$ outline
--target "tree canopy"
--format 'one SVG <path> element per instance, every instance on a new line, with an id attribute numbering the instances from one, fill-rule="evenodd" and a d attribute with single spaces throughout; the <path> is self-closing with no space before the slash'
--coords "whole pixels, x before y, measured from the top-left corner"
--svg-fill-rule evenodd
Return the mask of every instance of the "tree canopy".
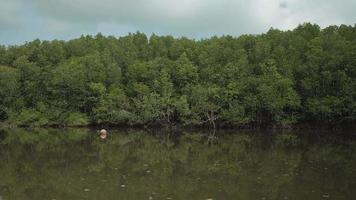
<path id="1" fill-rule="evenodd" d="M 322 29 L 316 24 L 305 23 L 290 31 L 271 29 L 266 33 L 258 35 L 224 36 L 198 40 L 168 36 L 147 35 L 139 32 L 118 38 L 99 34 L 95 36 L 85 36 L 69 41 L 46 41 L 34 40 L 23 45 L 7 46 L 0 46 L 0 122 L 21 126 L 76 126 L 92 124 L 121 125 L 129 126 L 142 125 L 169 125 L 179 124 L 189 126 L 288 126 L 296 124 L 330 125 L 351 124 L 356 122 L 356 26 L 330 26 Z"/>

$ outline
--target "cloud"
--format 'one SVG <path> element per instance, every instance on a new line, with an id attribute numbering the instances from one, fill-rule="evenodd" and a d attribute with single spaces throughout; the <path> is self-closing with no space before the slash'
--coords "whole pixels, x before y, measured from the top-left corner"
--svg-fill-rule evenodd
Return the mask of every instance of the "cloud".
<path id="1" fill-rule="evenodd" d="M 84 34 L 94 34 L 100 31 L 104 34 L 121 35 L 139 30 L 148 34 L 155 33 L 198 38 L 224 34 L 239 35 L 246 33 L 255 34 L 267 31 L 271 27 L 282 29 L 291 29 L 304 22 L 319 23 L 322 27 L 332 24 L 354 24 L 356 17 L 356 1 L 352 0 L 335 1 L 331 0 L 211 0 L 0 0 L 0 42 L 8 41 L 17 42 L 23 42 L 23 38 L 15 39 L 18 31 L 14 31 L 16 27 L 26 33 L 25 40 L 30 40 L 37 37 L 44 39 L 67 39 Z"/>
<path id="2" fill-rule="evenodd" d="M 0 24 L 1 28 L 10 28 L 19 25 L 20 20 L 17 15 L 14 14 L 18 12 L 22 9 L 21 8 L 22 5 L 20 1 L 5 0 L 1 0 L 0 13 Z"/>

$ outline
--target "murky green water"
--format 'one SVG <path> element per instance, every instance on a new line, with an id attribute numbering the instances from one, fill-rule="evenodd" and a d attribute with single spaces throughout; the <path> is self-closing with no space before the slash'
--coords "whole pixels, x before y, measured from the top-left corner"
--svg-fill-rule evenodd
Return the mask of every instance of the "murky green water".
<path id="1" fill-rule="evenodd" d="M 110 131 L 110 136 L 106 141 L 102 141 L 94 130 L 79 129 L 65 130 L 17 130 L 0 131 L 0 200 L 17 199 L 49 200 L 76 199 L 130 200 L 149 199 L 182 199 L 202 200 L 271 199 L 343 199 L 347 200 L 356 199 L 356 138 L 350 133 L 276 133 L 245 131 L 218 132 L 214 135 L 197 131 L 181 132 L 153 131 L 147 132 L 134 130 Z"/>

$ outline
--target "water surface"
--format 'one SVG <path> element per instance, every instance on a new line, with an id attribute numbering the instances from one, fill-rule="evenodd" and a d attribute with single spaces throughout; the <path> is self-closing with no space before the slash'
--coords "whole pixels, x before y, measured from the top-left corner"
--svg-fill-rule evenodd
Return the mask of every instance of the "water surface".
<path id="1" fill-rule="evenodd" d="M 347 200 L 356 198 L 356 139 L 352 133 L 306 132 L 221 131 L 214 133 L 207 131 L 185 131 L 179 132 L 165 131 L 111 130 L 109 138 L 104 141 L 99 138 L 96 130 L 78 129 L 57 130 L 53 129 L 42 129 L 34 130 L 17 129 L 13 130 L 0 131 L 0 200 L 25 199 L 39 200 L 44 199 L 52 200 L 71 199 L 103 199 L 107 200 L 116 199 L 130 200 L 149 199 L 185 199 L 200 200 L 212 199 L 216 200 L 257 199 L 261 200 L 276 199 L 343 199 Z"/>

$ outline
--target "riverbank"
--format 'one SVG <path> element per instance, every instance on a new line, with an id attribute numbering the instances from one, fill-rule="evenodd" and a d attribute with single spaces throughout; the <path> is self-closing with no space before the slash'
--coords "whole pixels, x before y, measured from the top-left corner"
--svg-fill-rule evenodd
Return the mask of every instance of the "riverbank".
<path id="1" fill-rule="evenodd" d="M 9 124 L 23 126 L 85 126 L 89 124 L 103 124 L 151 126 L 162 123 L 187 125 L 191 126 L 224 128 L 230 126 L 234 128 L 311 128 L 316 127 L 343 128 L 345 123 L 356 122 L 356 79 L 355 66 L 356 54 L 352 53 L 356 47 L 355 39 L 356 27 L 346 26 L 332 26 L 321 29 L 318 25 L 306 23 L 290 31 L 270 30 L 263 34 L 236 37 L 224 36 L 197 40 L 167 36 L 148 36 L 142 33 L 131 34 L 117 38 L 100 35 L 94 36 L 85 36 L 68 41 L 44 41 L 36 40 L 23 45 L 0 48 L 0 121 L 8 121 Z M 313 125 L 303 125 L 308 122 Z"/>
<path id="2" fill-rule="evenodd" d="M 70 128 L 80 128 L 99 129 L 103 128 L 114 129 L 162 129 L 169 130 L 167 129 L 178 130 L 182 129 L 185 130 L 214 130 L 212 126 L 205 125 L 197 126 L 190 126 L 179 124 L 171 125 L 167 124 L 163 125 L 161 124 L 141 125 L 116 125 L 100 124 L 78 125 L 66 125 L 62 124 L 38 126 L 33 125 L 21 126 L 10 124 L 4 123 L 0 123 L 0 128 L 53 128 L 57 129 Z M 323 125 L 301 124 L 287 125 L 289 126 L 283 125 L 267 125 L 263 126 L 251 125 L 216 125 L 215 130 L 324 130 L 328 131 L 333 130 L 356 130 L 356 124 L 350 123 L 349 124 Z"/>

